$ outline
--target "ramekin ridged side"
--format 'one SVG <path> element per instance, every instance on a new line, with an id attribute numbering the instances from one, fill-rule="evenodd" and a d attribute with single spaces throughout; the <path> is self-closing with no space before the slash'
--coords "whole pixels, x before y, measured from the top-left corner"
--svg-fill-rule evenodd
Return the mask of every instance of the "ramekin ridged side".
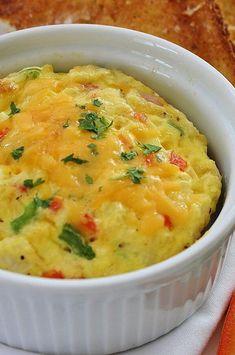
<path id="1" fill-rule="evenodd" d="M 11 284 L 1 285 L 0 302 L 0 341 L 15 347 L 36 352 L 51 354 L 82 355 L 87 354 L 91 355 L 115 353 L 121 351 L 147 343 L 168 332 L 180 324 L 198 309 L 206 299 L 221 269 L 228 240 L 209 257 L 200 264 L 194 264 L 185 272 L 170 280 L 160 283 L 146 280 L 139 285 L 107 293 L 101 290 L 98 294 L 86 296 L 83 292 L 75 289 L 68 291 L 65 298 L 64 290 L 60 288 L 51 292 L 47 292 L 43 289 L 34 288 Z"/>

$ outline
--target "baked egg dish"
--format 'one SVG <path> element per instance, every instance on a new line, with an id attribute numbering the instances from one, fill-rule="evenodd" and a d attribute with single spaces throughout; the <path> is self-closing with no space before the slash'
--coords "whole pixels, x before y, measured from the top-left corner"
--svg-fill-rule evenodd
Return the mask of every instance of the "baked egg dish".
<path id="1" fill-rule="evenodd" d="M 22 274 L 55 278 L 89 278 L 113 275 L 132 271 L 158 263 L 180 252 L 194 243 L 203 233 L 217 204 L 221 190 L 221 177 L 214 161 L 207 156 L 207 140 L 180 111 L 170 105 L 154 91 L 135 79 L 117 70 L 111 70 L 91 65 L 74 67 L 67 73 L 55 73 L 51 65 L 26 68 L 0 80 L 0 268 Z"/>

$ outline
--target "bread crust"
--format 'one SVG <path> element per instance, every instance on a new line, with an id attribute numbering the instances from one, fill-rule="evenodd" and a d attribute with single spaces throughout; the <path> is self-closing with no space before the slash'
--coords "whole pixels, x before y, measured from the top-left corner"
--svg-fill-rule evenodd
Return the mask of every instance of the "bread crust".
<path id="1" fill-rule="evenodd" d="M 152 34 L 167 39 L 180 45 L 190 50 L 200 56 L 220 71 L 230 81 L 235 85 L 235 55 L 234 48 L 230 40 L 226 25 L 225 25 L 220 11 L 214 0 L 39 0 L 35 1 L 27 0 L 0 0 L 0 18 L 5 19 L 18 29 L 46 24 L 67 23 L 89 23 L 104 24 L 129 28 Z"/>
<path id="2" fill-rule="evenodd" d="M 228 27 L 228 31 L 231 39 L 235 44 L 235 0 L 216 0 L 216 2 L 219 6 L 221 10 L 222 14 L 223 17 L 225 22 Z"/>

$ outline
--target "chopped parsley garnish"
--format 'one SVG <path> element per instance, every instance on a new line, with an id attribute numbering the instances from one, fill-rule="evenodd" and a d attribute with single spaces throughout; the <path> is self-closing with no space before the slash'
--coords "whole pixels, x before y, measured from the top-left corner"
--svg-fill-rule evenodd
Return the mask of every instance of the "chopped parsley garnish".
<path id="1" fill-rule="evenodd" d="M 181 137 L 182 136 L 184 135 L 184 130 L 173 121 L 172 120 L 168 120 L 168 124 L 170 125 L 179 131 Z"/>
<path id="2" fill-rule="evenodd" d="M 121 156 L 121 160 L 128 161 L 133 159 L 139 154 L 135 151 L 131 151 L 129 152 L 122 152 L 120 156 Z"/>
<path id="3" fill-rule="evenodd" d="M 63 128 L 68 128 L 69 126 L 69 120 L 68 120 L 63 124 Z"/>
<path id="4" fill-rule="evenodd" d="M 10 110 L 11 110 L 9 114 L 9 116 L 15 115 L 16 114 L 20 112 L 21 111 L 20 108 L 18 108 L 14 102 L 11 102 L 10 106 Z"/>
<path id="5" fill-rule="evenodd" d="M 26 68 L 20 71 L 20 72 L 25 74 L 26 75 L 26 79 L 30 79 L 34 80 L 38 78 L 41 73 L 41 68 L 39 67 L 29 67 L 27 68 Z"/>
<path id="6" fill-rule="evenodd" d="M 93 138 L 99 139 L 103 137 L 105 131 L 111 126 L 113 122 L 110 122 L 106 120 L 103 116 L 98 116 L 96 113 L 92 112 L 88 112 L 90 113 L 86 113 L 82 114 L 82 118 L 83 116 L 84 118 L 79 119 L 79 125 L 80 129 L 94 132 L 97 135 Z"/>
<path id="7" fill-rule="evenodd" d="M 140 184 L 141 182 L 141 178 L 142 180 L 144 176 L 144 170 L 140 168 L 132 167 L 133 168 L 129 168 L 126 172 L 126 176 L 131 179 L 131 181 L 135 184 Z"/>
<path id="8" fill-rule="evenodd" d="M 24 146 L 22 146 L 16 149 L 11 152 L 11 155 L 14 160 L 17 160 L 21 158 L 24 152 Z"/>
<path id="9" fill-rule="evenodd" d="M 147 155 L 152 153 L 156 153 L 161 150 L 161 147 L 159 146 L 154 145 L 150 144 L 143 144 L 139 143 L 138 145 L 139 145 L 141 149 L 143 149 L 144 156 L 145 155 Z"/>
<path id="10" fill-rule="evenodd" d="M 92 177 L 88 175 L 87 176 L 86 174 L 85 179 L 88 185 L 89 184 L 93 184 L 94 181 Z"/>
<path id="11" fill-rule="evenodd" d="M 33 188 L 42 184 L 46 181 L 41 178 L 38 178 L 34 183 L 32 179 L 28 179 L 24 180 L 23 185 L 28 188 Z"/>
<path id="12" fill-rule="evenodd" d="M 72 162 L 80 165 L 89 162 L 86 160 L 84 160 L 77 157 L 74 157 L 74 153 L 71 154 L 66 157 L 60 160 L 64 162 L 64 164 L 69 163 L 67 162 Z"/>
<path id="13" fill-rule="evenodd" d="M 93 101 L 93 105 L 97 107 L 100 107 L 103 103 L 98 99 L 94 99 Z"/>
<path id="14" fill-rule="evenodd" d="M 15 219 L 10 223 L 11 225 L 11 227 L 15 233 L 19 233 L 20 231 L 36 214 L 38 207 L 34 199 L 31 203 L 26 206 L 24 211 L 22 215 Z"/>
<path id="15" fill-rule="evenodd" d="M 40 199 L 37 195 L 34 199 L 34 201 L 37 207 L 39 207 L 44 208 L 44 209 L 49 207 L 53 199 L 53 197 L 50 198 L 46 200 Z"/>
<path id="16" fill-rule="evenodd" d="M 27 224 L 29 223 L 31 219 L 35 216 L 38 208 L 48 208 L 53 198 L 51 198 L 47 200 L 43 200 L 36 196 L 33 200 L 33 201 L 28 204 L 25 208 L 23 214 L 18 217 L 15 219 L 10 223 L 11 227 L 15 233 L 19 233 L 22 228 Z"/>
<path id="17" fill-rule="evenodd" d="M 97 150 L 97 145 L 93 143 L 88 144 L 87 146 L 90 150 L 91 154 L 96 156 L 97 155 L 99 154 Z"/>
<path id="18" fill-rule="evenodd" d="M 41 70 L 39 69 L 30 69 L 26 71 L 27 78 L 30 79 L 34 80 L 38 78 L 41 72 Z"/>
<path id="19" fill-rule="evenodd" d="M 91 246 L 87 244 L 80 232 L 72 227 L 70 224 L 65 224 L 61 233 L 58 238 L 66 243 L 71 249 L 73 253 L 85 258 L 89 260 L 93 259 L 96 255 Z"/>
<path id="20" fill-rule="evenodd" d="M 84 105 L 79 105 L 78 107 L 81 109 L 86 109 L 86 106 Z"/>

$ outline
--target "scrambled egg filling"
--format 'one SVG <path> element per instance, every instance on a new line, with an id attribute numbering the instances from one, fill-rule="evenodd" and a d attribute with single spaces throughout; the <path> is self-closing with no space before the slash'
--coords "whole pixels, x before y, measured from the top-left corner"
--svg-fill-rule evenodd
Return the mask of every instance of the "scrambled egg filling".
<path id="1" fill-rule="evenodd" d="M 167 103 L 156 93 L 138 81 L 116 70 L 110 70 L 90 65 L 72 68 L 68 73 L 54 73 L 52 66 L 46 65 L 41 68 L 37 67 L 27 68 L 12 74 L 0 81 L 0 268 L 24 274 L 58 278 L 90 278 L 118 274 L 142 268 L 162 261 L 178 253 L 196 241 L 201 235 L 215 209 L 221 190 L 221 178 L 214 162 L 208 158 L 206 138 L 186 119 L 185 115 Z"/>

